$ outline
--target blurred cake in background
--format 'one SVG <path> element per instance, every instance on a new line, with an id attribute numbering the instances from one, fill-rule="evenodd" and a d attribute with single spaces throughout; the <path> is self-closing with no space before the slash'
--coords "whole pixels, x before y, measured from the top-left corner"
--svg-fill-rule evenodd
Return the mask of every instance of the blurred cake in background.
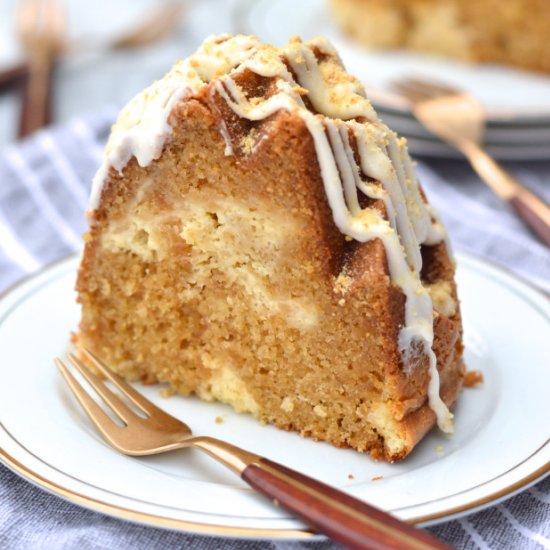
<path id="1" fill-rule="evenodd" d="M 332 12 L 338 23 L 347 33 L 371 48 L 405 48 L 478 62 L 489 62 L 504 63 L 531 70 L 550 72 L 550 2 L 546 0 L 482 0 L 478 1 L 466 0 L 330 0 Z"/>

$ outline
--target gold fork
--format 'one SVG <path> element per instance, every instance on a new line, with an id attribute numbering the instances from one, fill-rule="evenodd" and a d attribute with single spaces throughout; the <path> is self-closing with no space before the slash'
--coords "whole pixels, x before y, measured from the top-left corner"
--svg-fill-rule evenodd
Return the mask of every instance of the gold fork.
<path id="1" fill-rule="evenodd" d="M 63 6 L 60 0 L 20 0 L 17 9 L 17 34 L 27 54 L 28 60 L 28 75 L 24 82 L 19 130 L 19 137 L 23 137 L 48 124 L 50 119 L 50 97 L 52 73 L 55 58 L 63 46 L 63 35 L 65 27 L 65 19 Z"/>
<path id="2" fill-rule="evenodd" d="M 192 447 L 203 451 L 230 469 L 256 490 L 268 497 L 276 504 L 288 509 L 316 530 L 327 535 L 344 546 L 359 549 L 448 549 L 450 548 L 429 534 L 336 489 L 284 466 L 220 440 L 204 436 L 193 436 L 190 428 L 184 423 L 158 408 L 117 375 L 112 372 L 91 352 L 83 350 L 84 354 L 95 366 L 144 416 L 139 415 L 122 399 L 113 392 L 73 354 L 68 355 L 72 364 L 120 420 L 124 426 L 119 426 L 93 399 L 59 358 L 54 359 L 66 381 L 90 419 L 110 445 L 124 454 L 138 456 L 161 453 L 185 447 Z"/>
<path id="3" fill-rule="evenodd" d="M 540 198 L 526 188 L 485 152 L 481 146 L 486 120 L 483 108 L 477 99 L 471 95 L 452 88 L 446 84 L 435 83 L 415 78 L 410 78 L 393 83 L 395 89 L 408 99 L 418 120 L 432 132 L 464 154 L 483 181 L 502 199 L 507 202 L 540 238 L 550 247 L 550 207 Z"/>

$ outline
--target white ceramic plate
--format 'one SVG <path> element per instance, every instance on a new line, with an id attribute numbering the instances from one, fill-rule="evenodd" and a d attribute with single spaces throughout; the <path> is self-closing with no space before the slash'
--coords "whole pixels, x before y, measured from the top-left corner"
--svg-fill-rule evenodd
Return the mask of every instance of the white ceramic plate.
<path id="1" fill-rule="evenodd" d="M 468 256 L 458 255 L 458 281 L 463 307 L 468 368 L 482 370 L 486 381 L 479 387 L 463 391 L 456 412 L 456 435 L 449 437 L 433 430 L 406 460 L 393 465 L 374 462 L 368 456 L 303 439 L 297 435 L 257 424 L 249 415 L 238 415 L 225 406 L 182 397 L 160 398 L 158 387 L 139 387 L 147 396 L 170 413 L 188 422 L 195 433 L 221 438 L 305 472 L 407 520 L 427 524 L 465 514 L 498 501 L 535 482 L 547 472 L 550 459 L 548 391 L 550 384 L 548 349 L 550 306 L 548 298 L 496 267 Z M 84 506 L 135 521 L 201 533 L 251 537 L 293 537 L 311 536 L 301 523 L 256 494 L 231 472 L 194 450 L 182 450 L 155 457 L 131 458 L 116 453 L 101 440 L 60 378 L 51 358 L 67 351 L 70 331 L 78 325 L 79 313 L 73 290 L 77 258 L 69 258 L 18 285 L 0 299 L 0 459 L 17 473 L 41 487 Z M 216 424 L 218 415 L 225 421 Z"/>
<path id="2" fill-rule="evenodd" d="M 382 105 L 401 110 L 407 110 L 406 102 L 391 92 L 391 82 L 402 77 L 413 75 L 421 75 L 449 83 L 471 92 L 479 98 L 489 113 L 489 118 L 500 121 L 538 120 L 543 116 L 550 125 L 550 76 L 497 65 L 485 64 L 470 64 L 402 51 L 372 51 L 347 38 L 334 22 L 326 0 L 240 0 L 236 5 L 235 23 L 238 30 L 256 34 L 263 40 L 279 45 L 285 44 L 290 36 L 297 34 L 306 40 L 318 36 L 326 36 L 335 44 L 348 69 L 364 81 L 373 99 Z"/>

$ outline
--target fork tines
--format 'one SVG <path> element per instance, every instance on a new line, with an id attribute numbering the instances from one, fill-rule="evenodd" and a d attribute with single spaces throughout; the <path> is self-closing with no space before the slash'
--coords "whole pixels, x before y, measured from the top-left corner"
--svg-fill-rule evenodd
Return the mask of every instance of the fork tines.
<path id="1" fill-rule="evenodd" d="M 114 393 L 108 388 L 106 384 L 95 375 L 76 355 L 69 353 L 68 358 L 72 364 L 102 399 L 107 406 L 111 408 L 120 419 L 127 424 L 129 420 L 137 416 L 135 412 Z M 142 396 L 129 384 L 106 367 L 104 363 L 91 352 L 84 348 L 83 352 L 103 376 L 107 379 L 142 412 L 147 415 L 153 415 L 160 411 L 156 406 Z M 67 382 L 82 406 L 90 417 L 100 418 L 112 425 L 112 421 L 103 410 L 93 399 L 77 380 L 60 358 L 56 358 L 55 362 Z"/>

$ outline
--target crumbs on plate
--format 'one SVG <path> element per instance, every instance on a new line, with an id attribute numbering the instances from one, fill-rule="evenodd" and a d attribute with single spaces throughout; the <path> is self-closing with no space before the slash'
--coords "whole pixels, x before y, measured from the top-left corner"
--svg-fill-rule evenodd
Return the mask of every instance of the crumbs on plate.
<path id="1" fill-rule="evenodd" d="M 474 387 L 484 382 L 484 377 L 482 372 L 478 370 L 472 370 L 466 372 L 464 376 L 464 386 L 469 388 Z"/>
<path id="2" fill-rule="evenodd" d="M 168 387 L 161 388 L 159 392 L 161 397 L 166 398 L 172 397 L 176 392 L 176 390 L 170 386 Z"/>

